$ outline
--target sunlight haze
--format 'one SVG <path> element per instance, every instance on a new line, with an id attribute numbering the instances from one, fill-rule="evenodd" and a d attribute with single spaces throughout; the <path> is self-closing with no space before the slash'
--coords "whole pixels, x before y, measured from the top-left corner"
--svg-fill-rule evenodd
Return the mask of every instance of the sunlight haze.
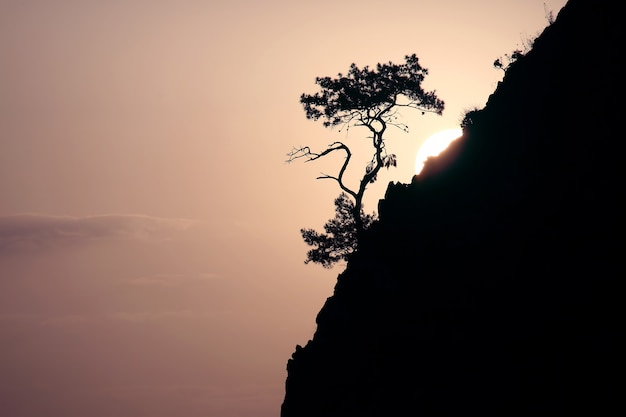
<path id="1" fill-rule="evenodd" d="M 415 171 L 416 175 L 420 173 L 425 163 L 429 157 L 433 157 L 438 155 L 450 145 L 450 143 L 461 136 L 463 132 L 461 128 L 456 128 L 452 129 L 447 129 L 435 133 L 425 140 L 418 150 L 416 157 Z"/>

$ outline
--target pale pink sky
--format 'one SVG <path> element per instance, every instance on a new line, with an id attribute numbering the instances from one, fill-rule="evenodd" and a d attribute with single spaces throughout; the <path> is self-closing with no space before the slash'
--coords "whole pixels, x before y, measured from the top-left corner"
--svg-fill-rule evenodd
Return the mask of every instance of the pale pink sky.
<path id="1" fill-rule="evenodd" d="M 401 62 L 405 55 L 415 53 L 430 73 L 423 85 L 447 102 L 443 116 L 404 113 L 411 132 L 389 134 L 387 148 L 398 155 L 399 168 L 382 173 L 366 199 L 366 211 L 374 210 L 389 181 L 410 182 L 418 147 L 433 133 L 458 126 L 464 110 L 483 106 L 503 75 L 491 63 L 535 36 L 547 25 L 543 0 L 288 1 L 114 0 L 0 0 L 0 414 L 12 417 L 277 417 L 284 394 L 285 366 L 296 344 L 304 345 L 315 331 L 315 316 L 332 290 L 341 266 L 331 270 L 303 263 L 307 249 L 298 232 L 303 227 L 319 229 L 333 214 L 337 184 L 313 179 L 321 172 L 336 172 L 338 159 L 308 163 L 284 163 L 291 146 L 310 145 L 320 150 L 337 138 L 351 144 L 362 161 L 371 157 L 357 128 L 345 136 L 306 119 L 298 100 L 301 92 L 315 93 L 314 77 L 344 73 L 352 61 L 361 66 L 387 61 Z M 544 1 L 555 16 L 566 0 Z"/>

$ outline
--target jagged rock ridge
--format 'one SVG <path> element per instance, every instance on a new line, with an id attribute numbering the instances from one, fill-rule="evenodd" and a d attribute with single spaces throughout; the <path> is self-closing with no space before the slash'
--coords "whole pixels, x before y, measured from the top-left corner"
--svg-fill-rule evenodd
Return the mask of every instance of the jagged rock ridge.
<path id="1" fill-rule="evenodd" d="M 298 346 L 287 366 L 286 394 L 281 411 L 281 417 L 382 416 L 463 416 L 614 415 L 621 408 L 617 393 L 618 334 L 623 333 L 618 284 L 625 275 L 623 259 L 624 167 L 621 153 L 624 81 L 620 54 L 624 44 L 623 13 L 618 3 L 588 0 L 570 0 L 535 42 L 531 51 L 512 65 L 483 109 L 473 114 L 462 138 L 437 159 L 431 160 L 412 184 L 391 184 L 379 206 L 380 220 L 338 278 L 334 292 L 317 315 L 317 331 L 305 347 Z"/>

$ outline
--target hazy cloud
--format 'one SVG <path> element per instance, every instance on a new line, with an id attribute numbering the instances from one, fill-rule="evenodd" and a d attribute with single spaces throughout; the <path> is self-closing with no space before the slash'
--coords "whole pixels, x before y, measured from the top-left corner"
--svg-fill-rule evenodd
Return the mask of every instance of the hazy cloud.
<path id="1" fill-rule="evenodd" d="M 54 316 L 42 318 L 40 324 L 46 326 L 61 326 L 74 325 L 86 323 L 90 322 L 90 317 L 85 315 L 75 314 L 70 314 L 66 315 Z"/>
<path id="2" fill-rule="evenodd" d="M 192 320 L 216 317 L 216 312 L 201 312 L 188 309 L 179 309 L 181 310 L 157 311 L 121 311 L 103 314 L 69 314 L 53 315 L 10 313 L 0 313 L 0 323 L 9 324 L 32 324 L 44 326 L 65 327 L 86 324 L 93 326 L 94 323 L 102 323 L 109 320 L 135 323 L 154 322 L 161 322 L 169 320 Z"/>
<path id="3" fill-rule="evenodd" d="M 139 215 L 106 215 L 78 217 L 27 214 L 0 216 L 0 254 L 10 250 L 49 248 L 74 243 L 107 239 L 167 239 L 177 232 L 184 231 L 193 225 L 196 221 L 188 219 L 173 219 L 161 218 Z"/>
<path id="4" fill-rule="evenodd" d="M 20 313 L 6 313 L 0 312 L 0 323 L 5 322 L 23 322 L 28 320 L 32 320 L 36 316 L 32 314 Z"/>
<path id="5" fill-rule="evenodd" d="M 209 273 L 197 273 L 193 274 L 158 274 L 151 276 L 145 276 L 136 278 L 130 280 L 130 284 L 137 286 L 154 286 L 173 287 L 181 285 L 182 283 L 213 280 L 217 278 L 217 274 Z"/>
<path id="6" fill-rule="evenodd" d="M 111 314 L 110 318 L 125 321 L 134 322 L 136 323 L 150 321 L 160 321 L 168 319 L 195 319 L 213 316 L 212 314 L 204 312 L 196 312 L 186 309 L 187 310 L 165 311 L 155 311 L 133 312 L 119 312 Z"/>

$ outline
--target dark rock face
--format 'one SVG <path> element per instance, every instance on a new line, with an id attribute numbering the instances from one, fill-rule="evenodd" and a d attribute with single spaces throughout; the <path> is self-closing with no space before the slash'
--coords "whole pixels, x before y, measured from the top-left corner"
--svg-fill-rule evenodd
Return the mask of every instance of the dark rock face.
<path id="1" fill-rule="evenodd" d="M 614 415 L 623 412 L 617 386 L 622 349 L 618 349 L 618 335 L 623 334 L 621 281 L 626 277 L 623 251 L 625 205 L 623 152 L 624 84 L 622 58 L 624 47 L 624 16 L 618 1 L 571 0 L 535 42 L 532 50 L 512 65 L 484 108 L 473 115 L 461 139 L 428 166 L 411 184 L 391 184 L 379 206 L 380 222 L 373 228 L 338 280 L 334 292 L 317 315 L 317 330 L 306 346 L 297 348 L 287 365 L 286 391 L 281 417 L 450 416 L 507 416 Z"/>

